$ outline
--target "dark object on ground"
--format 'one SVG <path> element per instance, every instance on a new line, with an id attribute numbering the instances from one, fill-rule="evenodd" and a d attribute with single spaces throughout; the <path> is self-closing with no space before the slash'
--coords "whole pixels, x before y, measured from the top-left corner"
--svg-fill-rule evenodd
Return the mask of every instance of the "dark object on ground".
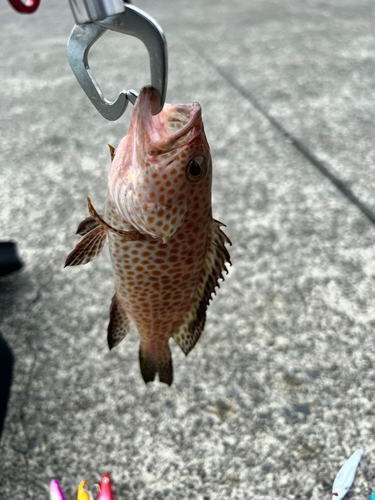
<path id="1" fill-rule="evenodd" d="M 19 270 L 23 265 L 16 253 L 16 244 L 12 242 L 0 242 L 0 276 L 3 276 L 15 271 Z"/>
<path id="2" fill-rule="evenodd" d="M 3 425 L 6 413 L 8 400 L 10 392 L 10 388 L 12 380 L 12 376 L 13 364 L 14 358 L 12 352 L 6 343 L 2 336 L 0 331 L 0 438 L 2 433 Z"/>

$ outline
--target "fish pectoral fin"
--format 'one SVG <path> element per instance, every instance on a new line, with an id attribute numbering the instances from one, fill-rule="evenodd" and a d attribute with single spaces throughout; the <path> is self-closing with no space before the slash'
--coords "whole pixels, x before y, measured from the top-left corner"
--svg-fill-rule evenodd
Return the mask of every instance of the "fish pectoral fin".
<path id="1" fill-rule="evenodd" d="M 64 267 L 71 266 L 83 265 L 88 263 L 95 259 L 99 256 L 104 244 L 107 234 L 107 230 L 100 226 L 98 226 L 83 236 L 77 243 L 74 249 L 68 256 L 65 263 Z"/>
<path id="2" fill-rule="evenodd" d="M 137 231 L 129 224 L 125 222 L 125 227 L 127 226 L 130 228 L 125 230 L 120 230 L 113 227 L 104 220 L 102 216 L 97 213 L 92 204 L 90 198 L 87 197 L 88 209 L 91 216 L 98 224 L 107 230 L 111 232 L 119 235 L 123 238 L 127 239 L 129 241 L 136 241 L 146 239 L 143 235 Z"/>
<path id="3" fill-rule="evenodd" d="M 205 260 L 201 273 L 200 280 L 197 285 L 195 296 L 191 306 L 178 329 L 172 337 L 186 355 L 192 350 L 199 339 L 204 328 L 207 308 L 211 299 L 212 293 L 216 293 L 215 288 L 219 286 L 218 279 L 224 280 L 223 271 L 227 273 L 226 262 L 231 265 L 230 256 L 224 244 L 231 244 L 229 238 L 222 232 L 220 228 L 223 224 L 213 219 L 211 224 Z"/>
<path id="4" fill-rule="evenodd" d="M 97 221 L 90 215 L 89 215 L 80 223 L 77 229 L 76 234 L 83 236 L 99 225 Z"/>
<path id="5" fill-rule="evenodd" d="M 110 350 L 115 346 L 121 342 L 128 332 L 130 328 L 130 321 L 127 315 L 125 310 L 121 306 L 121 304 L 116 294 L 112 298 L 110 309 L 110 320 L 107 331 L 107 336 L 108 346 Z"/>
<path id="6" fill-rule="evenodd" d="M 152 353 L 144 349 L 140 345 L 139 356 L 140 368 L 142 376 L 145 382 L 146 383 L 154 381 L 157 372 L 159 375 L 159 381 L 168 385 L 171 386 L 173 379 L 173 367 L 171 354 L 168 342 L 166 342 L 165 347 L 162 352 Z"/>

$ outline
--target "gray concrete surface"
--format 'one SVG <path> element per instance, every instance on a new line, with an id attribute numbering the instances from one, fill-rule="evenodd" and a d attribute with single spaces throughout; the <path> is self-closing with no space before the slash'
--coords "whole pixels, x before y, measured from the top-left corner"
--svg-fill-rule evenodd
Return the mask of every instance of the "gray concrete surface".
<path id="1" fill-rule="evenodd" d="M 174 347 L 175 382 L 171 389 L 159 383 L 144 386 L 138 367 L 138 339 L 135 332 L 109 354 L 106 345 L 106 329 L 113 284 L 108 255 L 83 268 L 62 270 L 65 257 L 74 245 L 76 224 L 86 215 L 85 196 L 89 195 L 98 208 L 104 204 L 109 160 L 107 142 L 116 146 L 126 131 L 129 115 L 114 124 L 101 118 L 78 87 L 65 58 L 65 45 L 73 22 L 66 2 L 43 1 L 40 11 L 32 17 L 15 15 L 3 3 L 0 10 L 2 89 L 0 124 L 1 239 L 17 240 L 25 270 L 0 281 L 0 329 L 16 355 L 15 377 L 7 420 L 0 446 L 0 493 L 5 500 L 48 497 L 43 485 L 57 477 L 68 499 L 73 498 L 78 479 L 84 478 L 92 486 L 98 473 L 111 472 L 116 499 L 318 499 L 331 498 L 331 487 L 338 469 L 356 448 L 363 448 L 366 471 L 359 470 L 348 499 L 368 499 L 375 488 L 374 410 L 375 234 L 372 223 L 326 178 L 220 73 L 226 72 L 249 92 L 292 133 L 296 135 L 369 205 L 373 206 L 372 96 L 374 59 L 373 6 L 370 2 L 273 2 L 269 1 L 197 2 L 138 1 L 138 5 L 156 17 L 165 30 L 169 43 L 170 65 L 169 102 L 200 101 L 214 161 L 214 216 L 226 223 L 234 266 L 210 307 L 204 336 L 187 359 Z M 113 96 L 123 85 L 137 88 L 148 81 L 148 61 L 143 47 L 136 41 L 108 33 L 93 50 L 92 65 L 104 90 Z M 345 32 L 345 50 L 338 49 Z"/>

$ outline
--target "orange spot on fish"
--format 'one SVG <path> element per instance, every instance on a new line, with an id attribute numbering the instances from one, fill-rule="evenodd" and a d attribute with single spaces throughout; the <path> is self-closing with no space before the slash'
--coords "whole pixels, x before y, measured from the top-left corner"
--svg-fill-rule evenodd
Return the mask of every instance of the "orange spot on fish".
<path id="1" fill-rule="evenodd" d="M 154 220 L 154 217 L 148 217 L 147 220 L 147 222 L 151 224 Z"/>

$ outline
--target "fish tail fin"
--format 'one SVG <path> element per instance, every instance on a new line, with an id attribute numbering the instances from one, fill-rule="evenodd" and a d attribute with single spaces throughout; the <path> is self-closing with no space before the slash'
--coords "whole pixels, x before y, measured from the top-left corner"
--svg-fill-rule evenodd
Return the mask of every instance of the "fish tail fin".
<path id="1" fill-rule="evenodd" d="M 107 335 L 108 346 L 110 350 L 119 343 L 125 337 L 128 332 L 130 328 L 130 321 L 117 296 L 117 294 L 115 294 L 112 299 L 110 310 L 110 321 L 108 326 Z"/>
<path id="2" fill-rule="evenodd" d="M 159 375 L 159 381 L 167 384 L 171 386 L 173 379 L 173 367 L 170 349 L 168 344 L 166 341 L 165 346 L 166 348 L 161 352 L 156 353 L 158 354 L 151 353 L 144 349 L 140 345 L 139 358 L 141 373 L 145 383 L 154 381 L 157 372 Z"/>

